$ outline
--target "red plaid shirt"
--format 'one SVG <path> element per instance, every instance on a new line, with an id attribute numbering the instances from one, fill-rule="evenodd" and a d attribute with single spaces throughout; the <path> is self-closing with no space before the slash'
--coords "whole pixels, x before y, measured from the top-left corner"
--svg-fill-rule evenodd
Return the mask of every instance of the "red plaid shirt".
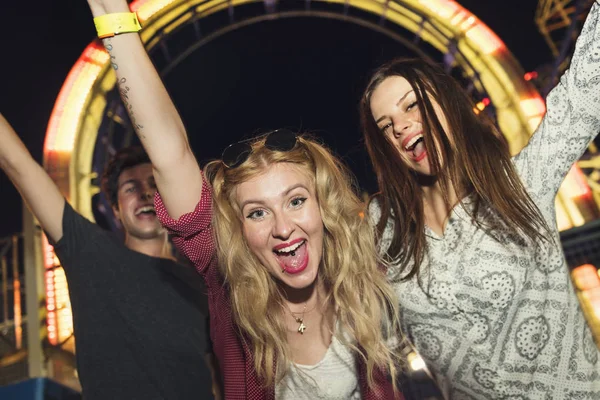
<path id="1" fill-rule="evenodd" d="M 212 190 L 203 178 L 202 196 L 194 211 L 182 216 L 177 220 L 170 218 L 159 194 L 155 198 L 155 206 L 157 215 L 162 224 L 167 228 L 178 250 L 191 260 L 200 274 L 205 278 L 208 295 L 210 318 L 210 333 L 215 355 L 219 360 L 226 399 L 255 400 L 274 399 L 275 395 L 274 387 L 265 388 L 260 383 L 254 367 L 253 357 L 247 341 L 242 340 L 239 329 L 234 325 L 229 295 L 229 289 L 218 269 L 214 239 L 211 222 L 212 214 Z M 383 399 L 393 399 L 392 386 L 383 372 L 377 370 L 375 374 L 376 385 L 372 390 L 367 386 L 366 368 L 363 362 L 358 361 L 359 381 L 363 398 L 368 400 Z"/>

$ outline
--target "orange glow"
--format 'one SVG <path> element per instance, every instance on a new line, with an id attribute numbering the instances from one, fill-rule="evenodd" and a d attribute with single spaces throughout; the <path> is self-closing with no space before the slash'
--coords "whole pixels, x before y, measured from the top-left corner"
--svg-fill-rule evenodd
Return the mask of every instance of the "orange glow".
<path id="1" fill-rule="evenodd" d="M 528 99 L 520 100 L 520 106 L 524 114 L 529 117 L 539 116 L 545 114 L 546 110 L 545 104 L 543 100 L 540 96 L 536 96 Z"/>
<path id="2" fill-rule="evenodd" d="M 490 54 L 505 46 L 495 33 L 473 15 L 453 0 L 419 0 L 419 3 L 444 20 L 454 26 L 458 27 L 464 33 L 468 39 L 475 43 L 484 54 Z"/>
<path id="3" fill-rule="evenodd" d="M 581 297 L 586 306 L 589 310 L 588 314 L 591 321 L 589 321 L 592 326 L 597 325 L 600 318 L 600 287 L 596 287 L 582 292 Z"/>
<path id="4" fill-rule="evenodd" d="M 484 54 L 490 54 L 495 52 L 499 49 L 505 47 L 502 41 L 484 24 L 480 21 L 477 21 L 465 34 L 469 39 L 475 43 L 477 47 L 479 47 Z"/>
<path id="5" fill-rule="evenodd" d="M 157 0 L 153 1 L 145 0 L 136 0 L 130 5 L 130 9 L 134 12 L 136 12 L 140 21 L 140 22 L 144 22 L 152 16 L 169 5 L 176 0 Z"/>
<path id="6" fill-rule="evenodd" d="M 536 79 L 538 77 L 538 73 L 535 71 L 531 71 L 533 72 L 528 72 L 524 74 L 524 79 L 527 81 L 531 81 L 529 80 Z"/>
<path id="7" fill-rule="evenodd" d="M 56 305 L 54 294 L 54 273 L 52 269 L 54 268 L 54 252 L 53 248 L 49 243 L 45 234 L 42 234 L 42 245 L 44 257 L 44 263 L 46 283 L 46 308 L 47 312 L 46 321 L 49 342 L 53 345 L 57 345 L 58 343 L 55 332 L 57 328 L 55 314 Z"/>
<path id="8" fill-rule="evenodd" d="M 101 69 L 109 60 L 109 55 L 101 44 L 94 42 L 87 47 L 70 72 L 60 92 L 51 115 L 46 135 L 46 140 L 44 146 L 44 152 L 63 151 L 69 152 L 73 150 L 79 119 L 87 97 Z"/>
<path id="9" fill-rule="evenodd" d="M 458 12 L 462 16 L 466 16 L 468 15 L 461 6 L 454 1 L 448 0 L 419 0 L 420 5 L 421 4 L 437 15 L 444 19 L 449 19 L 456 16 Z"/>
<path id="10" fill-rule="evenodd" d="M 571 274 L 576 288 L 583 291 L 594 288 L 600 287 L 600 278 L 597 270 L 593 265 L 589 264 L 585 264 L 578 267 L 574 268 Z"/>
<path id="11" fill-rule="evenodd" d="M 567 175 L 564 184 L 568 187 L 565 187 L 565 193 L 573 199 L 584 197 L 589 197 L 592 195 L 592 191 L 587 183 L 585 175 L 579 167 L 575 163 Z"/>
<path id="12" fill-rule="evenodd" d="M 44 260 L 46 288 L 46 306 L 47 314 L 46 321 L 48 333 L 48 339 L 51 344 L 55 345 L 69 337 L 73 331 L 72 314 L 65 273 L 54 253 L 53 247 L 49 243 L 47 238 L 43 233 L 42 238 L 43 251 L 45 256 Z"/>

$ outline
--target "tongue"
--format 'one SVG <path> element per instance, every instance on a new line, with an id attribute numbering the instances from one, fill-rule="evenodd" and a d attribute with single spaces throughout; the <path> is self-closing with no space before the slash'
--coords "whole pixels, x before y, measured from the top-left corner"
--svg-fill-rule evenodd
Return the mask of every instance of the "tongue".
<path id="1" fill-rule="evenodd" d="M 425 148 L 424 143 L 421 139 L 415 146 L 413 149 L 413 156 L 414 158 L 418 158 L 425 152 Z"/>
<path id="2" fill-rule="evenodd" d="M 304 261 L 307 256 L 306 243 L 304 243 L 298 248 L 293 252 L 288 253 L 284 255 L 278 255 L 279 262 L 281 266 L 287 270 L 294 270 L 299 268 L 303 265 Z"/>

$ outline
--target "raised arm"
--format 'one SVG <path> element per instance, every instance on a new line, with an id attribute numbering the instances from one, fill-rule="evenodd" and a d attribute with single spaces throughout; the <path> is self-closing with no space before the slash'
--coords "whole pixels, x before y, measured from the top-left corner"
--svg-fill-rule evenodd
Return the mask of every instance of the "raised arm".
<path id="1" fill-rule="evenodd" d="M 112 66 L 116 73 L 121 95 L 135 130 L 150 157 L 157 186 L 170 216 L 176 219 L 186 213 L 193 211 L 201 196 L 202 180 L 200 169 L 187 140 L 187 135 L 182 121 L 146 51 L 137 33 L 124 33 L 102 40 L 110 55 Z M 113 13 L 130 12 L 126 0 L 88 0 L 92 13 L 94 17 Z"/>
<path id="2" fill-rule="evenodd" d="M 565 176 L 572 166 L 583 154 L 589 144 L 599 132 L 600 127 L 600 5 L 595 1 L 578 38 L 569 69 L 562 76 L 559 83 L 549 94 L 546 100 L 547 113 L 527 146 L 514 160 L 526 185 L 532 192 L 544 197 L 549 201 L 553 201 L 555 195 Z"/>
<path id="3" fill-rule="evenodd" d="M 63 237 L 62 223 L 65 200 L 52 180 L 45 171 L 32 157 L 16 133 L 4 117 L 0 113 L 0 167 L 14 184 L 29 207 L 51 239 L 56 242 Z"/>

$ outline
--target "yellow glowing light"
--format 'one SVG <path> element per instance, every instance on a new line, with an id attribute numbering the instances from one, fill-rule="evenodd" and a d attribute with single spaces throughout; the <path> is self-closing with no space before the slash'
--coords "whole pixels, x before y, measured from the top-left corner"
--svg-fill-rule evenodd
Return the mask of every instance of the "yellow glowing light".
<path id="1" fill-rule="evenodd" d="M 520 101 L 520 106 L 524 114 L 529 117 L 540 116 L 546 113 L 546 107 L 544 102 L 541 97 L 536 97 L 525 99 Z"/>
<path id="2" fill-rule="evenodd" d="M 600 278 L 597 270 L 593 265 L 589 264 L 584 264 L 573 269 L 571 273 L 576 288 L 583 291 L 594 288 L 600 287 Z"/>
<path id="3" fill-rule="evenodd" d="M 581 197 L 590 196 L 591 194 L 591 190 L 586 180 L 585 175 L 577 165 L 575 164 L 570 170 L 563 184 L 564 188 L 564 192 L 569 195 L 569 197 L 573 199 Z"/>
<path id="4" fill-rule="evenodd" d="M 573 224 L 570 218 L 568 213 L 563 204 L 558 197 L 555 200 L 555 206 L 557 221 L 557 226 L 559 231 L 562 231 L 573 228 Z"/>
<path id="5" fill-rule="evenodd" d="M 448 19 L 454 16 L 458 12 L 463 8 L 454 1 L 444 0 L 419 0 L 420 5 L 421 4 L 437 15 L 444 19 Z"/>
<path id="6" fill-rule="evenodd" d="M 486 54 L 490 54 L 496 51 L 504 46 L 501 40 L 485 25 L 479 21 L 478 21 L 465 33 L 466 37 L 475 43 L 477 47 L 481 49 L 482 53 Z"/>
<path id="7" fill-rule="evenodd" d="M 60 266 L 58 259 L 54 257 L 54 251 L 46 236 L 42 234 L 42 243 L 44 251 L 46 255 L 44 259 L 46 272 L 45 271 L 46 289 L 46 307 L 47 313 L 46 322 L 48 333 L 48 339 L 51 344 L 55 345 L 69 337 L 73 330 L 72 317 L 70 302 L 64 269 Z"/>
<path id="8" fill-rule="evenodd" d="M 426 368 L 426 364 L 425 363 L 421 356 L 414 352 L 411 352 L 407 357 L 410 367 L 412 371 L 417 371 L 422 370 Z"/>
<path id="9" fill-rule="evenodd" d="M 109 61 L 109 55 L 101 44 L 94 42 L 85 49 L 83 54 L 71 70 L 55 104 L 49 123 L 44 147 L 45 152 L 60 151 L 72 152 L 75 141 L 79 119 L 84 107 L 86 99 L 103 66 Z"/>
<path id="10" fill-rule="evenodd" d="M 535 131 L 539 126 L 543 118 L 543 116 L 539 116 L 537 117 L 533 117 L 529 119 L 528 124 L 531 130 L 531 131 Z"/>
<path id="11" fill-rule="evenodd" d="M 142 23 L 158 12 L 166 8 L 170 5 L 176 1 L 174 0 L 158 0 L 154 1 L 142 0 L 138 0 L 133 2 L 130 6 L 131 10 L 137 13 L 138 17 Z"/>

